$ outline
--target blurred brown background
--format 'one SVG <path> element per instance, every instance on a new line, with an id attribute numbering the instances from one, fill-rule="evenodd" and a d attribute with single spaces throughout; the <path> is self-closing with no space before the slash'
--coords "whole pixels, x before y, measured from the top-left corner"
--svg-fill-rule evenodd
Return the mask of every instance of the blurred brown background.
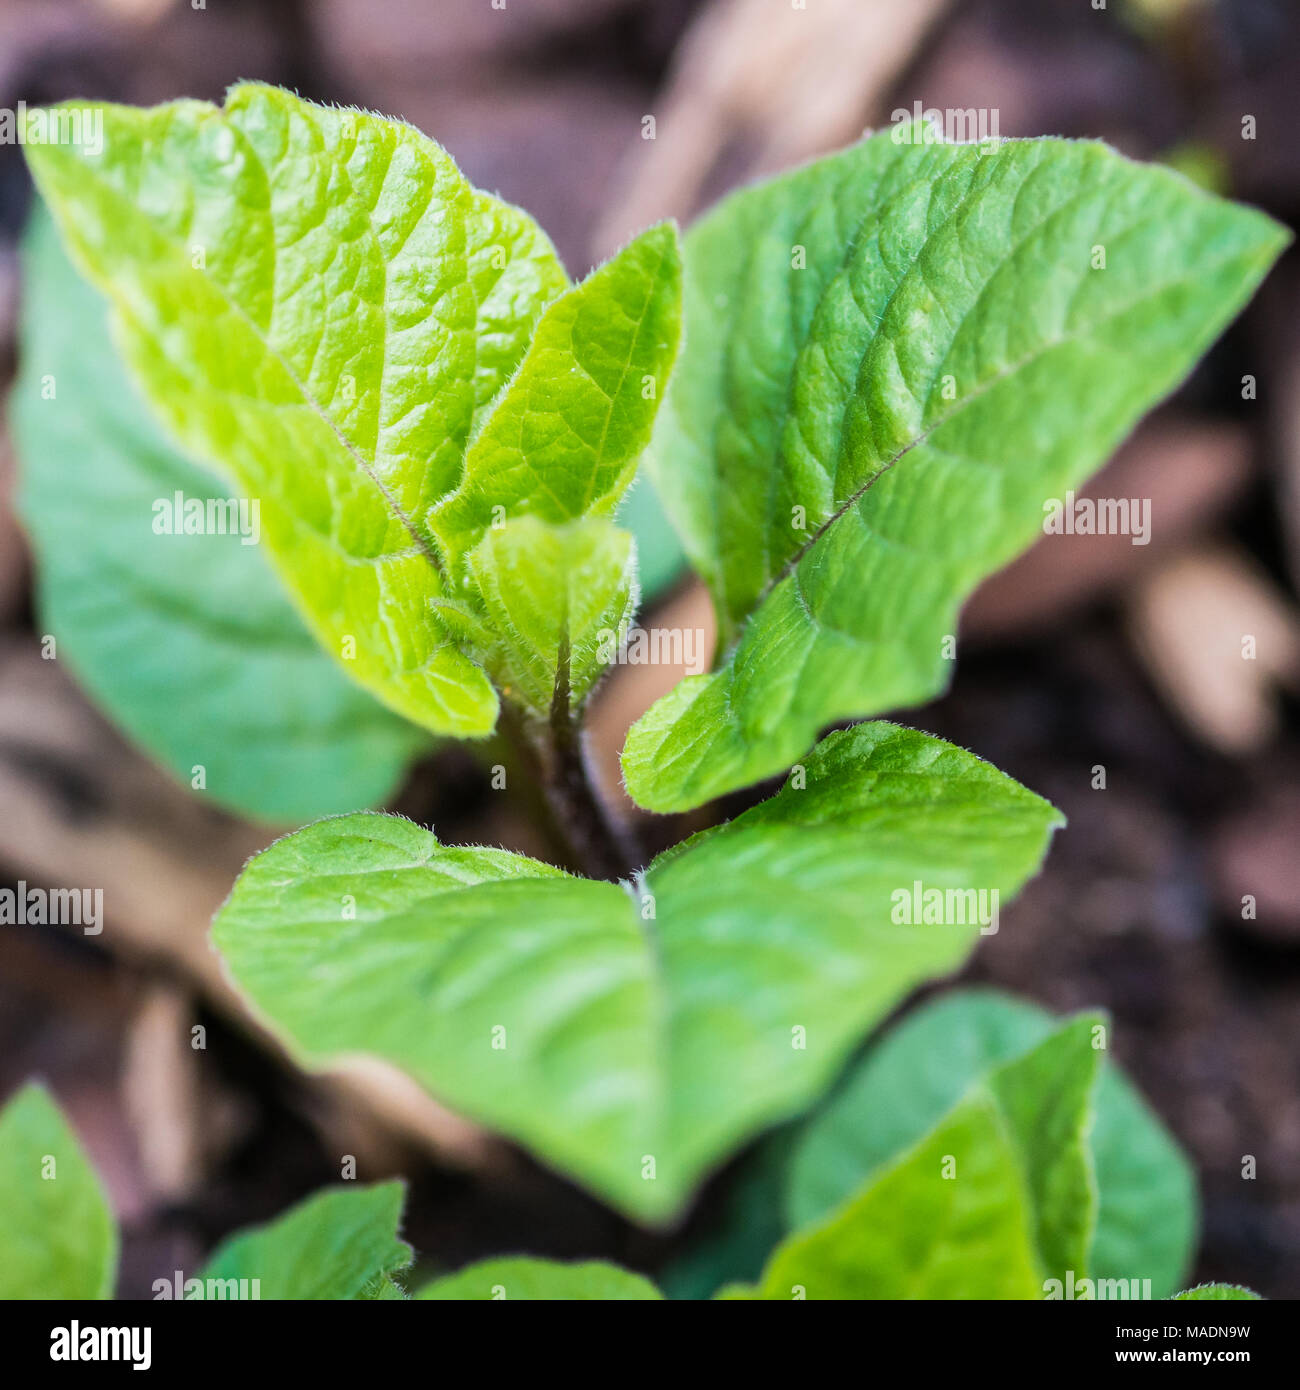
<path id="1" fill-rule="evenodd" d="M 1061 805 L 1071 820 L 1040 876 L 980 950 L 971 972 L 1062 1010 L 1098 1003 L 1114 1012 L 1119 1055 L 1189 1151 L 1201 1177 L 1206 1213 L 1199 1277 L 1244 1282 L 1273 1297 L 1300 1297 L 1300 482 L 1300 272 L 1292 252 L 1179 396 L 1150 419 L 1089 491 L 1152 500 L 1152 544 L 1135 548 L 1126 537 L 1053 537 L 986 586 L 967 611 L 953 692 L 906 719 L 973 749 Z M 646 0 L 332 0 L 208 0 L 0 0 L 0 107 L 82 96 L 146 103 L 183 95 L 218 99 L 229 81 L 252 76 L 408 119 L 447 146 L 473 181 L 527 207 L 551 233 L 574 276 L 655 217 L 689 217 L 732 183 L 841 145 L 900 106 L 996 108 L 1002 135 L 1102 136 L 1133 156 L 1164 159 L 1294 225 L 1300 209 L 1300 13 L 1288 0 L 956 0 Z M 125 1224 L 122 1293 L 144 1297 L 152 1277 L 185 1267 L 230 1227 L 266 1217 L 336 1175 L 339 1152 L 357 1153 L 365 1176 L 405 1170 L 415 1181 L 407 1237 L 446 1266 L 500 1250 L 611 1256 L 653 1269 L 691 1234 L 649 1238 L 381 1071 L 315 1080 L 295 1076 L 240 1020 L 203 941 L 207 919 L 246 856 L 270 836 L 193 799 L 118 738 L 52 663 L 38 661 L 25 544 L 5 501 L 12 464 L 0 448 L 0 880 L 104 884 L 110 928 L 97 940 L 8 927 L 0 940 L 0 1091 L 36 1071 L 49 1078 L 88 1142 Z M 452 750 L 416 771 L 398 806 L 451 837 L 530 847 L 520 812 L 497 805 L 473 762 Z M 11 378 L 19 281 L 15 247 L 31 196 L 19 150 L 0 146 L 0 371 Z M 625 725 L 676 677 L 660 668 L 626 667 L 602 690 L 594 724 L 602 766 L 612 768 Z M 701 594 L 685 580 L 667 599 L 669 627 L 707 622 Z M 195 1021 L 210 1029 L 206 1052 L 188 1046 Z M 1257 634 L 1258 659 L 1240 659 L 1241 634 Z M 1242 1181 L 1243 1155 L 1257 1157 L 1258 1178 Z M 1242 400 L 1242 376 L 1256 377 L 1257 399 Z M 727 1175 L 701 1198 L 707 1213 Z"/>

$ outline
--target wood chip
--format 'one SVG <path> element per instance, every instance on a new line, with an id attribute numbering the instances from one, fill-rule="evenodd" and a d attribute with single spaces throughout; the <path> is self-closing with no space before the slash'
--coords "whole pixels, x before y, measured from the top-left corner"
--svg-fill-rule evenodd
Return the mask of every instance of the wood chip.
<path id="1" fill-rule="evenodd" d="M 283 1049 L 252 1019 L 208 941 L 208 924 L 248 857 L 269 842 L 271 834 L 202 804 L 131 748 L 89 707 L 55 661 L 43 661 L 33 642 L 14 639 L 0 646 L 0 806 L 0 864 L 34 883 L 102 888 L 105 926 L 96 942 L 129 961 L 148 964 L 179 980 L 257 1040 L 284 1067 L 290 1064 Z M 452 1166 L 481 1168 L 496 1142 L 471 1123 L 443 1108 L 411 1081 L 399 1086 L 378 1063 L 371 1066 L 344 1066 L 334 1078 L 305 1077 L 302 1082 L 322 1121 L 337 1127 L 339 1143 L 366 1162 L 358 1146 L 370 1134 L 373 1156 L 389 1154 L 395 1137 Z"/>
<path id="2" fill-rule="evenodd" d="M 1184 722 L 1204 743 L 1225 754 L 1244 754 L 1261 749 L 1276 737 L 1279 721 L 1274 695 L 1278 683 L 1295 689 L 1300 681 L 1300 614 L 1249 556 L 1235 550 L 1201 549 L 1174 558 L 1137 586 L 1128 608 L 1129 629 L 1153 682 Z"/>
<path id="3" fill-rule="evenodd" d="M 858 136 L 869 119 L 884 118 L 879 103 L 950 0 L 820 0 L 801 9 L 771 0 L 713 0 L 680 42 L 667 86 L 645 114 L 655 116 L 655 139 L 640 139 L 628 155 L 594 239 L 595 253 L 606 256 L 645 226 L 670 215 L 684 220 L 697 208 L 711 173 L 731 144 L 742 139 L 751 149 L 744 177 L 774 171 L 844 145 Z"/>

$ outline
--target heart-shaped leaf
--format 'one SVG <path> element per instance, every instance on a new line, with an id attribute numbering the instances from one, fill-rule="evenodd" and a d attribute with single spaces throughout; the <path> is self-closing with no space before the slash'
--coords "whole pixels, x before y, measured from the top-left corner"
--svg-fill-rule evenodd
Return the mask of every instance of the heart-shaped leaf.
<path id="1" fill-rule="evenodd" d="M 1247 298 L 1289 237 L 1267 217 L 1207 195 L 1170 170 L 1133 164 L 1098 143 L 1041 140 L 944 146 L 899 126 L 833 156 L 730 197 L 691 230 L 686 241 L 685 348 L 646 461 L 694 563 L 712 588 L 725 658 L 716 673 L 686 679 L 631 728 L 623 759 L 628 789 L 640 804 L 658 811 L 682 810 L 788 767 L 829 723 L 923 701 L 946 684 L 959 606 L 977 583 L 1028 545 L 1041 530 L 1045 505 L 1086 480 L 1141 415 L 1177 384 Z"/>
<path id="2" fill-rule="evenodd" d="M 403 1067 L 448 1103 L 501 1130 L 637 1217 L 661 1221 L 679 1210 L 697 1181 L 748 1135 L 801 1109 L 827 1085 L 853 1043 L 919 982 L 956 968 L 991 920 L 978 903 L 997 905 L 1035 871 L 1059 816 L 1049 805 L 969 754 L 920 733 L 876 723 L 829 736 L 774 799 L 657 860 L 634 888 L 578 879 L 506 851 L 444 847 L 428 832 L 396 818 L 357 815 L 319 823 L 280 841 L 250 863 L 214 924 L 214 939 L 251 1002 L 309 1066 L 349 1053 L 375 1053 Z M 913 903 L 936 892 L 949 911 L 914 919 Z"/>

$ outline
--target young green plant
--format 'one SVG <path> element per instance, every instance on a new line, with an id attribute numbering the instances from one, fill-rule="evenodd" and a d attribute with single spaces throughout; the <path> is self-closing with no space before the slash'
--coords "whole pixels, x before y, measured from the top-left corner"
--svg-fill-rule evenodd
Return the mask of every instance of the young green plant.
<path id="1" fill-rule="evenodd" d="M 406 125 L 244 84 L 216 106 L 104 107 L 104 150 L 30 145 L 27 159 L 73 264 L 108 302 L 114 343 L 168 440 L 155 472 L 259 502 L 262 547 L 287 596 L 263 600 L 277 641 L 215 732 L 236 744 L 246 709 L 278 744 L 274 785 L 229 761 L 219 798 L 273 819 L 340 793 L 295 786 L 295 758 L 323 786 L 322 733 L 336 729 L 356 777 L 351 812 L 376 802 L 410 748 L 393 716 L 436 738 L 483 739 L 500 729 L 545 786 L 571 871 L 500 849 L 452 846 L 406 820 L 355 812 L 297 829 L 250 862 L 216 921 L 213 940 L 251 1007 L 306 1067 L 362 1052 L 395 1062 L 440 1099 L 512 1139 L 639 1222 L 677 1220 L 704 1178 L 758 1133 L 813 1108 L 866 1035 L 919 985 L 958 969 L 990 921 L 966 904 L 1009 899 L 1039 867 L 1060 814 L 969 752 L 886 722 L 823 730 L 929 699 L 947 683 L 962 600 L 1039 534 L 1045 501 L 1083 484 L 1142 415 L 1176 386 L 1248 298 L 1287 240 L 1276 223 L 1095 143 L 1039 140 L 943 145 L 903 126 L 724 200 L 680 241 L 671 223 L 653 227 L 575 285 L 527 214 L 470 186 L 442 149 Z M 890 1297 L 907 1245 L 862 1249 L 861 1212 L 950 1222 L 966 1274 L 937 1258 L 905 1286 L 924 1296 L 1025 1295 L 1114 1259 L 1120 1230 L 1085 1139 L 1097 1069 L 1090 1022 L 995 1056 L 904 1137 L 917 1145 L 853 1197 L 887 1153 L 870 1134 L 826 1224 L 781 1245 L 747 1297 L 804 1284 Z M 643 809 L 682 812 L 788 771 L 781 790 L 650 860 L 592 783 L 582 746 L 585 703 L 638 610 L 636 545 L 616 521 L 642 459 L 718 614 L 716 662 L 663 697 L 631 728 L 622 757 L 628 792 Z M 183 768 L 192 736 L 153 684 L 108 679 L 59 546 L 41 545 L 45 594 L 84 640 L 74 658 L 135 737 Z M 73 350 L 42 318 L 30 322 L 20 423 L 27 517 L 40 543 L 80 502 L 41 472 L 57 412 L 33 388 Z M 142 642 L 166 620 L 202 645 L 199 585 L 150 571 L 150 584 L 122 591 L 123 618 Z M 373 703 L 330 680 L 328 704 L 279 712 L 284 655 L 305 629 Z M 950 906 L 934 920 L 900 919 L 898 896 L 923 885 Z M 248 558 L 222 594 L 262 594 L 269 574 Z M 965 1152 L 970 1179 L 944 1190 L 930 1158 Z M 790 1189 L 800 1223 L 830 1206 L 817 1183 Z M 1186 1251 L 1142 1252 L 1162 1283 L 1181 1276 Z M 32 265 L 62 275 L 58 252 L 37 241 Z M 806 1174 L 816 1121 L 792 1171 Z M 108 411 L 73 377 L 84 409 Z"/>

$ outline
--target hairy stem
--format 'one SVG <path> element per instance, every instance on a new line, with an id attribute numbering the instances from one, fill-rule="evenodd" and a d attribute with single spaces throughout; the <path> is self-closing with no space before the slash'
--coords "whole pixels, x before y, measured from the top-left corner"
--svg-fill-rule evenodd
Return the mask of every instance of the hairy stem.
<path id="1" fill-rule="evenodd" d="M 589 877 L 614 880 L 628 878 L 645 864 L 644 852 L 631 828 L 608 810 L 596 788 L 587 763 L 580 724 L 571 707 L 568 638 L 562 639 L 556 682 L 548 722 L 534 722 L 524 731 L 552 816 L 571 849 L 578 865 Z"/>

